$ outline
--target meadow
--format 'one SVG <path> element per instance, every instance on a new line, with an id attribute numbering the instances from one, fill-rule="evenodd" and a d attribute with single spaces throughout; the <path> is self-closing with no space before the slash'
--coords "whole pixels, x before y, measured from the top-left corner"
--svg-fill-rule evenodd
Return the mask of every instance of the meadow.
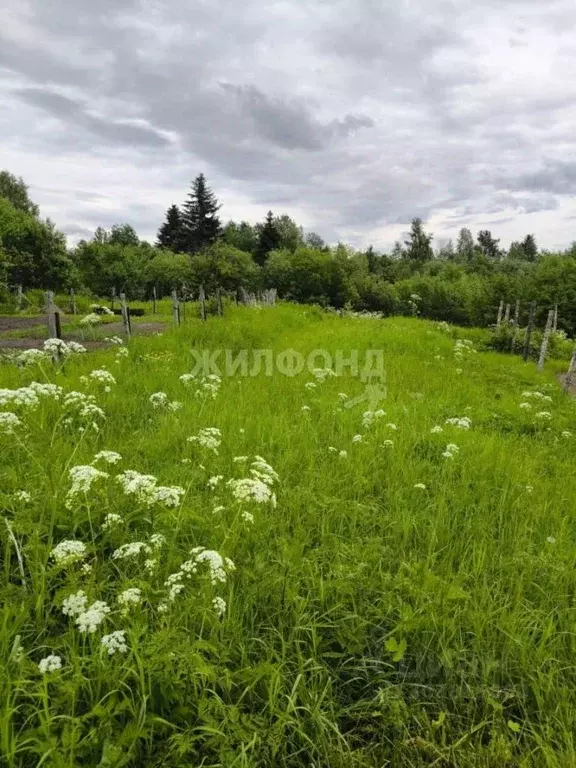
<path id="1" fill-rule="evenodd" d="M 32 352 L 26 365 L 0 364 L 0 598 L 0 753 L 5 766 L 231 768 L 529 767 L 576 766 L 575 586 L 576 405 L 556 380 L 565 363 L 550 362 L 542 375 L 515 356 L 480 351 L 480 332 L 412 318 L 340 317 L 313 307 L 282 304 L 263 308 L 227 307 L 225 317 L 189 318 L 180 327 L 85 352 L 66 352 L 58 362 Z M 386 380 L 380 402 L 362 400 L 367 384 L 349 368 L 334 376 L 322 365 L 292 375 L 252 365 L 258 350 L 271 350 L 271 360 L 291 349 L 307 358 L 314 349 L 364 360 L 367 350 L 382 350 Z M 192 375 L 200 350 L 248 351 L 248 375 Z"/>

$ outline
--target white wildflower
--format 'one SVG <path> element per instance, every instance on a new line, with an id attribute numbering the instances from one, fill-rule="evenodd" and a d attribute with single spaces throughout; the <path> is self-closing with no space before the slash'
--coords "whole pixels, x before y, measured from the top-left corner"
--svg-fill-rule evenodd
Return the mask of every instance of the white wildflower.
<path id="1" fill-rule="evenodd" d="M 397 425 L 393 423 L 388 423 L 387 422 L 386 427 L 394 431 L 397 431 L 398 429 Z"/>
<path id="2" fill-rule="evenodd" d="M 388 439 L 386 440 L 384 440 L 384 442 L 382 444 L 383 447 L 393 447 L 394 444 L 392 440 Z"/>
<path id="3" fill-rule="evenodd" d="M 301 410 L 303 413 L 307 413 L 311 411 L 311 408 L 307 405 L 303 405 L 305 406 L 302 406 Z"/>
<path id="4" fill-rule="evenodd" d="M 148 505 L 152 505 L 156 500 L 155 495 L 157 484 L 157 478 L 150 475 L 145 475 L 133 470 L 126 470 L 116 477 L 116 481 L 121 485 L 126 495 L 134 495 L 139 501 Z"/>
<path id="5" fill-rule="evenodd" d="M 14 499 L 23 503 L 28 503 L 30 502 L 32 497 L 30 493 L 24 490 L 20 490 L 14 494 Z"/>
<path id="6" fill-rule="evenodd" d="M 519 408 L 524 410 L 528 410 L 532 408 L 532 405 L 528 402 L 522 402 L 519 404 Z"/>
<path id="7" fill-rule="evenodd" d="M 163 392 L 156 392 L 149 397 L 149 401 L 153 408 L 158 409 L 162 408 L 167 407 L 169 400 L 167 395 Z"/>
<path id="8" fill-rule="evenodd" d="M 110 613 L 110 607 L 103 601 L 96 601 L 88 607 L 89 608 L 78 615 L 75 622 L 80 632 L 85 633 L 94 633 L 98 627 L 104 620 L 106 615 Z"/>
<path id="9" fill-rule="evenodd" d="M 41 674 L 45 674 L 59 670 L 62 668 L 62 664 L 61 657 L 56 655 L 49 655 L 43 659 L 38 663 L 38 667 Z"/>
<path id="10" fill-rule="evenodd" d="M 380 409 L 376 411 L 367 411 L 363 413 L 362 421 L 364 428 L 369 428 L 376 421 L 386 415 L 383 410 Z"/>
<path id="11" fill-rule="evenodd" d="M 212 514 L 215 515 L 225 511 L 225 506 L 221 505 L 216 505 L 212 510 Z"/>
<path id="12" fill-rule="evenodd" d="M 72 481 L 72 485 L 66 496 L 65 506 L 70 509 L 73 501 L 80 494 L 87 494 L 90 490 L 94 482 L 99 479 L 103 479 L 109 477 L 108 473 L 101 471 L 90 465 L 79 465 L 69 469 L 69 475 Z"/>
<path id="13" fill-rule="evenodd" d="M 221 617 L 225 615 L 226 609 L 226 603 L 224 599 L 220 597 L 216 597 L 212 600 L 212 604 L 218 616 Z"/>
<path id="14" fill-rule="evenodd" d="M 430 430 L 432 434 L 439 434 L 443 432 L 443 428 L 441 426 L 437 425 Z"/>
<path id="15" fill-rule="evenodd" d="M 347 458 L 348 455 L 346 450 L 341 450 L 338 455 L 339 455 L 339 458 Z"/>
<path id="16" fill-rule="evenodd" d="M 312 382 L 308 382 L 304 385 L 306 389 L 311 390 L 316 389 L 317 386 L 316 383 Z"/>
<path id="17" fill-rule="evenodd" d="M 79 615 L 85 611 L 88 597 L 85 592 L 80 590 L 68 597 L 69 598 L 64 599 L 62 609 L 63 614 L 73 617 Z"/>
<path id="18" fill-rule="evenodd" d="M 573 436 L 572 432 L 568 431 L 569 430 L 564 430 L 563 432 L 562 430 L 561 436 L 564 438 L 570 438 Z"/>
<path id="19" fill-rule="evenodd" d="M 100 460 L 112 465 L 116 464 L 122 460 L 122 456 L 118 453 L 113 451 L 103 450 L 94 455 L 94 463 Z"/>
<path id="20" fill-rule="evenodd" d="M 535 488 L 531 485 L 527 485 L 526 484 L 525 489 L 529 494 L 533 493 L 534 489 Z"/>
<path id="21" fill-rule="evenodd" d="M 556 544 L 556 538 L 552 536 L 548 536 L 546 540 L 547 542 L 548 543 L 553 545 Z"/>
<path id="22" fill-rule="evenodd" d="M 173 401 L 168 404 L 168 409 L 169 411 L 174 412 L 178 411 L 182 409 L 183 405 L 181 402 L 177 401 Z"/>
<path id="23" fill-rule="evenodd" d="M 202 447 L 212 451 L 216 454 L 218 454 L 218 449 L 221 444 L 221 432 L 218 428 L 212 427 L 208 427 L 199 430 L 198 434 L 187 438 L 187 442 L 191 443 L 195 443 Z"/>
<path id="24" fill-rule="evenodd" d="M 542 411 L 535 414 L 535 418 L 536 418 L 543 421 L 547 421 L 551 420 L 552 416 L 550 412 L 546 411 Z"/>
<path id="25" fill-rule="evenodd" d="M 207 481 L 207 486 L 212 489 L 216 488 L 223 479 L 224 479 L 222 475 L 217 475 L 209 478 L 208 483 Z"/>
<path id="26" fill-rule="evenodd" d="M 122 545 L 112 553 L 112 559 L 117 560 L 123 560 L 137 557 L 142 552 L 149 553 L 149 546 L 144 542 L 139 542 L 131 542 Z"/>
<path id="27" fill-rule="evenodd" d="M 447 419 L 445 423 L 449 425 L 455 426 L 461 429 L 465 430 L 469 430 L 471 425 L 471 419 L 468 417 L 456 417 Z"/>
<path id="28" fill-rule="evenodd" d="M 146 503 L 150 505 L 154 503 L 159 503 L 163 504 L 167 507 L 172 508 L 178 507 L 181 503 L 182 498 L 186 492 L 184 488 L 177 486 L 156 486 Z"/>
<path id="29" fill-rule="evenodd" d="M 426 490 L 426 485 L 422 483 L 416 483 L 414 486 L 415 489 Z"/>
<path id="30" fill-rule="evenodd" d="M 233 458 L 233 462 L 236 463 L 242 463 L 247 461 L 249 457 L 247 456 L 237 456 Z"/>
<path id="31" fill-rule="evenodd" d="M 52 550 L 50 555 L 57 565 L 68 565 L 81 560 L 86 556 L 87 552 L 86 546 L 83 542 L 75 540 L 63 540 Z"/>
<path id="32" fill-rule="evenodd" d="M 362 442 L 362 435 L 358 434 L 357 434 L 353 436 L 352 441 L 353 443 L 357 443 Z"/>
<path id="33" fill-rule="evenodd" d="M 338 392 L 338 397 L 339 397 L 341 401 L 347 400 L 348 399 L 348 395 L 346 393 L 340 392 L 339 394 Z"/>
<path id="34" fill-rule="evenodd" d="M 104 369 L 93 369 L 89 375 L 91 379 L 98 382 L 109 386 L 116 384 L 116 379 L 111 373 Z"/>
<path id="35" fill-rule="evenodd" d="M 101 526 L 104 531 L 108 530 L 113 527 L 122 523 L 123 521 L 122 517 L 118 514 L 114 513 L 108 513 L 105 517 L 104 521 Z"/>
<path id="36" fill-rule="evenodd" d="M 245 522 L 252 523 L 254 522 L 254 515 L 247 511 L 243 511 L 241 514 L 241 517 Z"/>
<path id="37" fill-rule="evenodd" d="M 118 597 L 118 604 L 122 607 L 126 613 L 131 606 L 140 604 L 142 600 L 141 594 L 141 590 L 138 588 L 128 588 L 120 593 Z"/>
<path id="38" fill-rule="evenodd" d="M 100 642 L 110 656 L 117 652 L 124 653 L 128 650 L 125 638 L 125 631 L 115 631 L 102 637 Z"/>
<path id="39" fill-rule="evenodd" d="M 9 434 L 13 432 L 15 428 L 19 427 L 22 423 L 16 414 L 9 412 L 0 412 L 0 432 L 4 432 Z"/>
<path id="40" fill-rule="evenodd" d="M 90 327 L 97 325 L 102 321 L 99 315 L 95 313 L 89 313 L 80 320 L 80 325 Z"/>
<path id="41" fill-rule="evenodd" d="M 240 502 L 247 502 L 252 501 L 258 503 L 264 503 L 271 500 L 272 492 L 269 485 L 258 479 L 252 478 L 243 478 L 239 479 L 230 479 L 227 484 L 236 500 Z"/>

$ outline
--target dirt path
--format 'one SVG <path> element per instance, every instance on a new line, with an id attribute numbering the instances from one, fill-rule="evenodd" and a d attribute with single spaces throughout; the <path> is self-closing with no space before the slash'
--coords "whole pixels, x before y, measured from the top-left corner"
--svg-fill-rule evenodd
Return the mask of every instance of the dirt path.
<path id="1" fill-rule="evenodd" d="M 44 316 L 38 317 L 0 317 L 0 332 L 19 330 L 44 326 L 46 321 Z M 0 338 L 0 349 L 23 349 L 42 348 L 45 336 L 41 338 Z M 149 335 L 163 331 L 166 327 L 164 323 L 156 322 L 147 322 L 145 323 L 133 323 L 132 328 L 133 335 Z M 103 340 L 92 340 L 84 339 L 81 332 L 69 332 L 63 331 L 63 340 L 77 340 L 89 349 L 107 346 L 107 342 Z M 109 336 L 118 335 L 123 336 L 123 324 L 118 322 L 104 324 L 101 328 Z M 68 321 L 66 317 L 62 319 L 63 324 Z"/>

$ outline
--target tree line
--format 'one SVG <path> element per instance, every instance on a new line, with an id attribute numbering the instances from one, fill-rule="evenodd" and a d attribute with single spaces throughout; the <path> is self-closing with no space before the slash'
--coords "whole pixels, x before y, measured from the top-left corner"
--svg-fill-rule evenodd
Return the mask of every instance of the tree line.
<path id="1" fill-rule="evenodd" d="M 109 295 L 113 288 L 135 298 L 145 298 L 155 286 L 159 294 L 167 294 L 172 288 L 193 295 L 201 284 L 209 291 L 217 287 L 226 290 L 276 288 L 283 299 L 387 314 L 410 313 L 466 325 L 493 324 L 499 302 L 538 302 L 542 315 L 556 302 L 560 309 L 560 327 L 573 334 L 576 330 L 576 243 L 562 253 L 540 251 L 532 234 L 504 249 L 490 231 L 482 230 L 474 237 L 470 229 L 462 228 L 457 238 L 434 250 L 432 236 L 419 218 L 413 219 L 406 240 L 396 243 L 389 253 L 377 252 L 372 246 L 360 252 L 341 243 L 330 247 L 317 232 L 305 232 L 290 216 L 268 213 L 262 222 L 230 221 L 223 223 L 220 216 L 221 206 L 202 173 L 195 178 L 183 204 L 168 207 L 154 244 L 143 241 L 130 224 L 117 224 L 107 230 L 99 226 L 90 240 L 82 240 L 72 249 L 67 248 L 66 240 L 50 220 L 42 219 L 23 181 L 4 171 L 0 173 L 0 302 L 8 307 L 13 287 L 85 290 L 99 296 Z"/>

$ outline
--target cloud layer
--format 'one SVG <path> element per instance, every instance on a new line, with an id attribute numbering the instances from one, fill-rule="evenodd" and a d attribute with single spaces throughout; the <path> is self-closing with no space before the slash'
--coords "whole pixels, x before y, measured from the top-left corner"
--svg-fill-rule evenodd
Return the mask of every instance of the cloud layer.
<path id="1" fill-rule="evenodd" d="M 544 247 L 563 247 L 573 239 L 576 189 L 576 83 L 569 73 L 576 71 L 576 51 L 570 31 L 576 22 L 573 0 L 486 0 L 481 5 L 470 0 L 402 0 L 392 6 L 375 0 L 281 0 L 263 5 L 252 0 L 194 0 L 99 0 L 79 0 L 73 10 L 65 0 L 8 0 L 0 31 L 0 131 L 3 138 L 2 166 L 25 178 L 42 210 L 74 239 L 117 221 L 130 221 L 144 237 L 153 238 L 168 205 L 184 199 L 190 179 L 202 170 L 224 204 L 224 216 L 260 220 L 268 209 L 289 213 L 333 242 L 339 239 L 361 246 L 389 247 L 416 214 L 425 219 L 440 241 L 457 234 L 458 227 L 491 228 L 506 242 L 533 231 Z"/>

